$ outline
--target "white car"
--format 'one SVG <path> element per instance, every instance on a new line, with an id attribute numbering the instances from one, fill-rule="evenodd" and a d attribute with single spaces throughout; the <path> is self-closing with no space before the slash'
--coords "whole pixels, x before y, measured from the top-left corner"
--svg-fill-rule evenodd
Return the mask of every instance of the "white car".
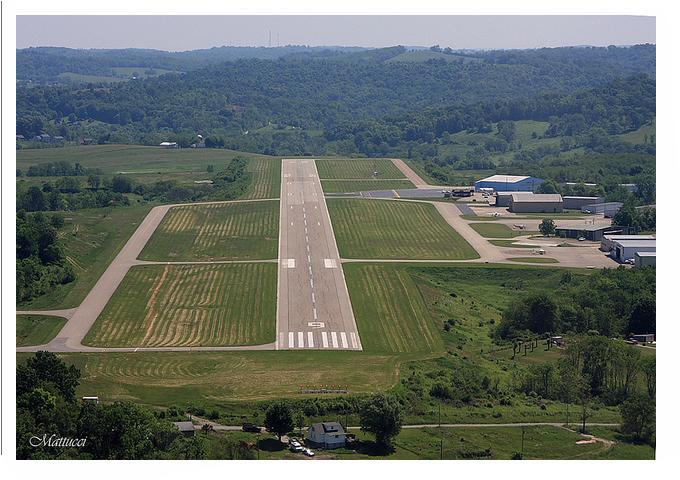
<path id="1" fill-rule="evenodd" d="M 580 237 L 579 236 L 578 241 L 584 241 L 587 239 L 584 237 Z"/>
<path id="2" fill-rule="evenodd" d="M 315 453 L 313 451 L 308 448 L 307 448 L 303 450 L 303 452 L 306 456 L 311 457 L 315 456 Z"/>
<path id="3" fill-rule="evenodd" d="M 297 444 L 298 445 L 292 445 L 290 446 L 290 450 L 294 452 L 299 453 L 304 451 L 304 449 L 301 445 Z"/>

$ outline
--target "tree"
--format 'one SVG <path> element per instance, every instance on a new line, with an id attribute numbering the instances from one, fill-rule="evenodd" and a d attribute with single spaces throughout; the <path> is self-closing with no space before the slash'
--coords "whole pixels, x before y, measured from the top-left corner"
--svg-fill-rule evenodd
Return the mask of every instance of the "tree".
<path id="1" fill-rule="evenodd" d="M 647 356 L 641 358 L 640 365 L 641 370 L 645 376 L 645 380 L 647 395 L 651 398 L 655 398 L 656 377 L 656 373 L 655 356 Z"/>
<path id="2" fill-rule="evenodd" d="M 622 423 L 621 429 L 623 433 L 632 435 L 634 440 L 649 441 L 655 430 L 655 403 L 653 399 L 645 395 L 641 395 L 637 394 L 625 401 L 620 408 Z"/>
<path id="3" fill-rule="evenodd" d="M 113 178 L 111 187 L 114 192 L 121 193 L 127 193 L 132 192 L 132 181 L 127 177 L 123 175 L 117 175 Z"/>
<path id="4" fill-rule="evenodd" d="M 303 436 L 303 429 L 306 425 L 306 417 L 303 411 L 299 410 L 295 413 L 294 417 L 294 421 L 300 432 L 300 436 Z"/>
<path id="5" fill-rule="evenodd" d="M 556 230 L 556 226 L 553 220 L 551 219 L 543 219 L 540 225 L 539 226 L 539 230 L 542 234 L 542 235 L 547 237 L 551 235 L 554 235 Z"/>
<path id="6" fill-rule="evenodd" d="M 362 431 L 373 433 L 375 435 L 377 444 L 384 447 L 391 447 L 392 439 L 400 433 L 402 424 L 401 408 L 395 397 L 382 394 L 378 394 L 365 401 L 359 411 L 360 422 Z"/>
<path id="7" fill-rule="evenodd" d="M 283 402 L 276 402 L 267 409 L 265 418 L 264 425 L 269 432 L 275 433 L 280 441 L 282 436 L 294 430 L 295 425 L 294 424 L 293 414 L 289 405 Z"/>
<path id="8" fill-rule="evenodd" d="M 95 190 L 99 188 L 101 184 L 101 178 L 97 175 L 89 175 L 87 181 L 91 188 Z"/>
<path id="9" fill-rule="evenodd" d="M 647 295 L 638 299 L 631 313 L 628 331 L 631 333 L 636 333 L 640 334 L 647 333 L 656 333 L 656 299 L 650 295 Z"/>
<path id="10" fill-rule="evenodd" d="M 40 351 L 31 357 L 23 364 L 17 366 L 16 384 L 17 396 L 27 393 L 38 387 L 42 387 L 50 391 L 55 391 L 68 401 L 73 401 L 75 398 L 75 390 L 79 383 L 80 375 L 80 371 L 73 365 L 68 366 L 52 352 Z"/>

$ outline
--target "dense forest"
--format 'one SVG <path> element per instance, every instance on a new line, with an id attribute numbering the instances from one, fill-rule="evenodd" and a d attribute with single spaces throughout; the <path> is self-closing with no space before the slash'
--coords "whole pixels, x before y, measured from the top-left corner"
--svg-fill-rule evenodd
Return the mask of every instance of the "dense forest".
<path id="1" fill-rule="evenodd" d="M 17 92 L 17 133 L 29 139 L 42 133 L 63 136 L 68 143 L 89 137 L 98 143 L 131 143 L 155 145 L 166 139 L 187 147 L 202 133 L 206 146 L 277 155 L 399 156 L 417 161 L 432 178 L 441 183 L 469 182 L 460 172 L 485 170 L 536 175 L 559 182 L 635 183 L 642 177 L 653 178 L 655 171 L 655 135 L 646 135 L 644 141 L 632 142 L 620 136 L 655 124 L 655 45 L 640 45 L 632 47 L 562 48 L 511 51 L 461 52 L 433 47 L 429 50 L 410 51 L 402 47 L 369 50 L 283 47 L 279 49 L 242 49 L 227 47 L 202 51 L 173 53 L 141 50 L 87 51 L 42 48 L 18 51 L 17 68 L 27 75 L 54 64 L 54 72 L 33 73 L 39 77 L 63 73 L 67 69 L 102 75 L 118 65 L 163 68 L 172 73 L 116 83 L 44 84 L 37 80 L 19 84 Z M 517 132 L 525 121 L 545 123 L 527 138 Z M 20 148 L 45 146 L 39 143 L 20 142 Z M 463 133 L 477 136 L 462 140 Z"/>

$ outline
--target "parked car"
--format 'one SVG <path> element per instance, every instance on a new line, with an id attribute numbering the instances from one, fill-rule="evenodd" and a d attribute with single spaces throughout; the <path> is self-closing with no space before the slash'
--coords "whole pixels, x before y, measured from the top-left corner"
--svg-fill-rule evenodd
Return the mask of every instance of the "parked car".
<path id="1" fill-rule="evenodd" d="M 304 449 L 299 443 L 296 445 L 290 445 L 290 450 L 296 453 L 299 453 L 304 451 Z"/>
<path id="2" fill-rule="evenodd" d="M 256 426 L 255 424 L 249 423 L 244 423 L 242 427 L 242 431 L 245 432 L 260 433 L 261 431 L 261 427 Z"/>
<path id="3" fill-rule="evenodd" d="M 586 239 L 586 238 L 581 236 L 581 237 L 578 238 L 578 241 L 585 241 Z"/>
<path id="4" fill-rule="evenodd" d="M 315 456 L 315 453 L 311 450 L 309 448 L 305 448 L 303 452 L 306 456 L 311 457 Z"/>

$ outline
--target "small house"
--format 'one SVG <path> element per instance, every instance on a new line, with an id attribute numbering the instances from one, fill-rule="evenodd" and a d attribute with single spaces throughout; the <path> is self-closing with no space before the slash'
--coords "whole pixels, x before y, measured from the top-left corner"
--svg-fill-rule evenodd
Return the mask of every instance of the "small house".
<path id="1" fill-rule="evenodd" d="M 316 423 L 309 427 L 306 436 L 308 442 L 314 447 L 328 449 L 342 448 L 345 446 L 346 436 L 344 429 L 339 422 L 319 422 L 321 423 Z"/>
<path id="2" fill-rule="evenodd" d="M 178 421 L 173 423 L 177 429 L 181 432 L 181 434 L 187 437 L 191 437 L 195 435 L 195 427 L 191 421 Z"/>

